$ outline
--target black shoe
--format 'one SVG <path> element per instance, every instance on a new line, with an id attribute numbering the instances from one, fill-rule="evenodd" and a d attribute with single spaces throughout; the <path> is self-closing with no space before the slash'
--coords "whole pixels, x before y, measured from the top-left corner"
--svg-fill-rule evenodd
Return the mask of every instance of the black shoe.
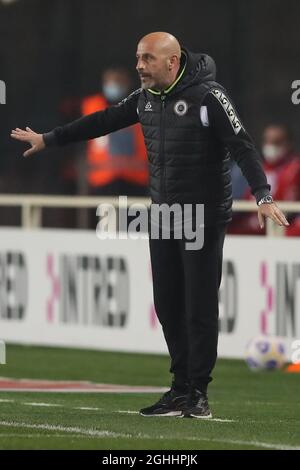
<path id="1" fill-rule="evenodd" d="M 186 403 L 188 394 L 176 390 L 172 388 L 164 394 L 154 405 L 144 408 L 140 409 L 140 415 L 145 416 L 181 416 L 183 410 L 186 406 Z"/>
<path id="2" fill-rule="evenodd" d="M 199 390 L 195 388 L 192 388 L 188 396 L 186 407 L 183 411 L 183 417 L 199 418 L 206 419 L 212 418 L 212 414 L 208 402 L 207 393 Z"/>

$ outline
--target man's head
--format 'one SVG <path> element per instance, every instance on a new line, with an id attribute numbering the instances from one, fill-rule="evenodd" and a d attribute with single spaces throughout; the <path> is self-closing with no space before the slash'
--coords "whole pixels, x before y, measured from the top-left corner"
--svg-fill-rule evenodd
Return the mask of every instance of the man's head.
<path id="1" fill-rule="evenodd" d="M 291 152 L 293 144 L 293 140 L 292 135 L 290 130 L 287 126 L 279 124 L 273 124 L 268 126 L 264 129 L 263 136 L 262 150 L 265 160 L 270 164 L 275 164 L 287 156 Z"/>
<path id="2" fill-rule="evenodd" d="M 101 85 L 102 91 L 105 97 L 109 103 L 113 104 L 118 102 L 126 96 L 130 90 L 131 82 L 129 74 L 127 70 L 121 67 L 113 67 L 105 70 L 102 75 L 101 80 Z"/>
<path id="3" fill-rule="evenodd" d="M 176 76 L 180 67 L 181 47 L 177 39 L 169 33 L 163 32 L 154 32 L 145 36 L 139 41 L 136 54 L 137 60 L 136 68 L 141 79 L 141 84 L 142 88 L 154 88 L 160 90 L 167 88 L 176 78 Z"/>

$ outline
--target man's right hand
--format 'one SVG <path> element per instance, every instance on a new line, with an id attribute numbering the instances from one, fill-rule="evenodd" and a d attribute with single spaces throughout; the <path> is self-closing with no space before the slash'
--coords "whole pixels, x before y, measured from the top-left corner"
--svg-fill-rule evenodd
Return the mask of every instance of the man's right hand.
<path id="1" fill-rule="evenodd" d="M 18 140 L 29 143 L 31 146 L 31 148 L 24 152 L 22 156 L 27 157 L 31 155 L 44 149 L 45 147 L 45 143 L 43 139 L 43 135 L 35 132 L 28 127 L 26 127 L 26 130 L 24 130 L 17 128 L 11 132 L 11 137 L 17 140 Z"/>

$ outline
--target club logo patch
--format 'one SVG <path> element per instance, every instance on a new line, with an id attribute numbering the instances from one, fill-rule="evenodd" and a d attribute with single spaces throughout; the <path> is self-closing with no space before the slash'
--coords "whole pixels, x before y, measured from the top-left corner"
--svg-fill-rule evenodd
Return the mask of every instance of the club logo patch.
<path id="1" fill-rule="evenodd" d="M 177 115 L 182 116 L 186 114 L 188 109 L 188 105 L 187 104 L 184 100 L 181 100 L 177 102 L 176 103 L 174 106 L 174 110 Z"/>

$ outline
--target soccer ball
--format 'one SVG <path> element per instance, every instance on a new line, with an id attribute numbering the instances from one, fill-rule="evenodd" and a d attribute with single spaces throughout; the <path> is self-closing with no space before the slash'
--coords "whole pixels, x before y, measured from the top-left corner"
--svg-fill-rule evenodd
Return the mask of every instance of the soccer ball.
<path id="1" fill-rule="evenodd" d="M 285 352 L 285 346 L 283 341 L 279 337 L 263 336 L 258 336 L 251 339 L 248 344 L 246 348 L 246 353 L 245 358 L 246 362 L 250 369 L 255 371 L 264 370 L 270 370 L 279 369 L 283 367 L 286 361 Z"/>

